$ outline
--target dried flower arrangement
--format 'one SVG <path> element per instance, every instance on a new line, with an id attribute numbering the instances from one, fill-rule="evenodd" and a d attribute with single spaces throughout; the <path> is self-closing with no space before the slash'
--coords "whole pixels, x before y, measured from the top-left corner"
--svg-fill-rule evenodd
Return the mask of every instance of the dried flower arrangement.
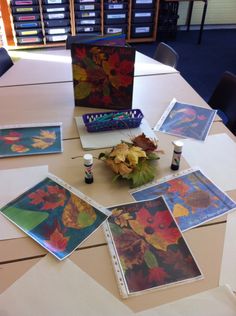
<path id="1" fill-rule="evenodd" d="M 98 158 L 104 161 L 109 168 L 116 174 L 113 180 L 115 181 L 119 178 L 127 179 L 130 183 L 131 188 L 137 187 L 142 185 L 153 180 L 155 176 L 156 170 L 155 164 L 151 163 L 155 160 L 159 159 L 158 153 L 161 152 L 157 150 L 158 146 L 156 141 L 154 141 L 147 137 L 146 137 L 144 133 L 133 138 L 130 143 L 122 141 L 121 143 L 112 148 L 111 152 L 101 153 Z"/>

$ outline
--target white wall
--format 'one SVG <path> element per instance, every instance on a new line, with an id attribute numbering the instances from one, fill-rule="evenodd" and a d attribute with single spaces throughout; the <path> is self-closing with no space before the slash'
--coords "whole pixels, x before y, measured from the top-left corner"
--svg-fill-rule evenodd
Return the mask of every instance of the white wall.
<path id="1" fill-rule="evenodd" d="M 205 24 L 236 24 L 236 0 L 208 0 L 208 4 L 207 13 L 206 17 Z M 204 2 L 196 1 L 194 4 L 192 17 L 191 24 L 194 25 L 199 25 L 201 20 L 202 13 Z M 179 16 L 178 25 L 185 25 L 186 19 L 188 4 L 187 2 L 180 2 L 179 7 L 179 12 L 178 10 Z"/>

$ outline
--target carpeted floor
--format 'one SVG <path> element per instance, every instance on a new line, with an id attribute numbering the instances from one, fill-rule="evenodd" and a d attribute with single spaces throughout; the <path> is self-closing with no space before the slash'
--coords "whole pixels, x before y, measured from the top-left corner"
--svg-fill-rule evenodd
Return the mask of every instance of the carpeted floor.
<path id="1" fill-rule="evenodd" d="M 180 59 L 177 67 L 181 74 L 188 82 L 199 94 L 203 98 L 207 101 L 208 100 L 222 73 L 227 70 L 236 73 L 236 29 L 221 29 L 217 30 L 204 30 L 201 44 L 197 45 L 198 31 L 178 31 L 175 40 L 162 37 L 161 40 L 167 43 L 175 49 L 179 53 Z M 156 47 L 159 41 L 152 43 L 132 44 L 139 51 L 151 57 L 153 56 Z"/>

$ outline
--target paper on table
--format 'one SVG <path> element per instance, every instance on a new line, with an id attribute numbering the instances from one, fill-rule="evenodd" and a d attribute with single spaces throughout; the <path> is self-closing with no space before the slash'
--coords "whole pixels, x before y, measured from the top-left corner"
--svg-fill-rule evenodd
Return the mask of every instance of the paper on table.
<path id="1" fill-rule="evenodd" d="M 192 296 L 176 301 L 172 303 L 166 304 L 159 307 L 136 314 L 136 316 L 200 316 L 236 316 L 236 299 L 231 289 L 227 286 L 220 286 L 222 287 L 215 288 L 211 290 L 202 292 Z"/>
<path id="2" fill-rule="evenodd" d="M 52 315 L 63 316 L 67 315 L 74 316 L 80 315 L 99 316 L 128 316 L 132 315 L 141 316 L 200 316 L 204 315 L 211 316 L 236 316 L 236 303 L 234 295 L 228 287 L 224 286 L 204 292 L 155 308 L 137 313 L 133 312 L 124 304 L 116 298 L 77 266 L 70 259 L 60 262 L 48 255 L 42 259 L 32 268 L 27 272 L 0 296 L 0 315 L 14 316 L 16 315 L 33 316 Z"/>
<path id="3" fill-rule="evenodd" d="M 236 212 L 227 215 L 227 221 L 225 237 L 223 253 L 222 260 L 220 276 L 220 279 L 219 283 L 222 284 L 228 283 L 232 288 L 235 292 L 236 290 L 236 237 Z"/>
<path id="4" fill-rule="evenodd" d="M 181 139 L 184 143 L 182 155 L 186 160 L 191 167 L 198 165 L 204 173 L 219 187 L 224 191 L 236 189 L 236 165 L 235 161 L 236 153 L 236 143 L 226 134 L 217 134 L 208 136 L 204 142 L 200 142 L 195 140 L 187 139 L 185 140 Z"/>
<path id="5" fill-rule="evenodd" d="M 4 170 L 0 170 L 0 207 L 2 207 L 9 202 L 18 196 L 31 187 L 35 185 L 39 182 L 45 178 L 48 173 L 48 166 L 42 165 L 43 166 L 38 166 L 23 168 L 12 169 Z M 27 236 L 24 233 L 8 220 L 0 213 L 0 240 L 18 238 Z"/>
<path id="6" fill-rule="evenodd" d="M 119 316 L 123 315 L 127 316 L 131 315 L 131 311 L 122 303 L 84 272 L 69 259 L 59 263 L 51 256 L 47 256 L 41 260 L 18 280 L 0 296 L 0 315 L 14 316 L 19 315 L 29 316 L 32 315 L 36 316 L 49 315 L 65 316 L 66 315 L 75 316 L 79 315 L 100 316 Z"/>
<path id="7" fill-rule="evenodd" d="M 148 137 L 152 139 L 157 139 L 156 135 L 152 130 L 147 121 L 144 118 L 138 128 L 126 129 L 117 130 L 94 133 L 89 133 L 84 125 L 82 117 L 75 117 L 76 122 L 81 142 L 83 149 L 90 149 L 103 148 L 112 147 L 118 144 L 122 140 L 130 142 L 131 138 L 137 135 L 144 133 Z"/>

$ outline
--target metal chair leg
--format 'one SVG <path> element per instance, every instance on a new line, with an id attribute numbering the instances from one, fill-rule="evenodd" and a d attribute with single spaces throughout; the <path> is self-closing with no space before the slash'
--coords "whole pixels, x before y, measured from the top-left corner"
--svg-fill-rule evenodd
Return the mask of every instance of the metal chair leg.
<path id="1" fill-rule="evenodd" d="M 204 0 L 205 4 L 204 5 L 202 17 L 200 28 L 198 40 L 198 44 L 201 44 L 202 34 L 204 26 L 206 14 L 207 10 L 208 2 L 207 0 Z"/>
<path id="2" fill-rule="evenodd" d="M 194 1 L 190 1 L 189 3 L 187 16 L 186 23 L 187 27 L 187 31 L 191 30 L 190 29 L 191 19 L 192 18 L 193 4 Z"/>

